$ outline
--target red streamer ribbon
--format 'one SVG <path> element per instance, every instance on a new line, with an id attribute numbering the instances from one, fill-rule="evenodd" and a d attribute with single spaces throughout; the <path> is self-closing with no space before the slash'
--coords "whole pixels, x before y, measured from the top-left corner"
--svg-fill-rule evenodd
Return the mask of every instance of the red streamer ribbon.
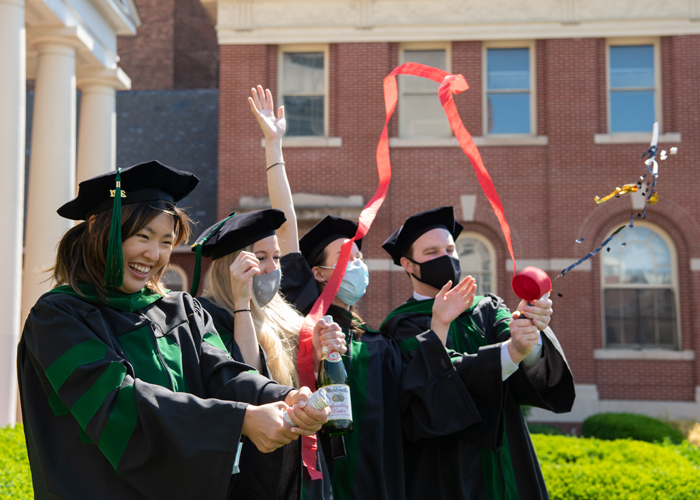
<path id="1" fill-rule="evenodd" d="M 463 151 L 471 161 L 479 182 L 493 209 L 501 225 L 514 265 L 514 275 L 516 270 L 510 235 L 510 229 L 505 217 L 503 208 L 492 181 L 471 136 L 464 126 L 451 95 L 467 90 L 469 86 L 462 75 L 453 75 L 439 69 L 416 63 L 405 63 L 392 71 L 383 81 L 386 120 L 377 148 L 376 157 L 379 180 L 379 186 L 375 194 L 362 211 L 359 217 L 357 232 L 354 237 L 342 245 L 340 255 L 333 274 L 303 324 L 299 336 L 298 369 L 301 385 L 315 389 L 312 340 L 313 327 L 325 314 L 337 293 L 348 263 L 352 244 L 366 235 L 379 210 L 385 199 L 391 178 L 391 167 L 389 150 L 388 123 L 397 105 L 398 95 L 396 75 L 402 74 L 427 78 L 440 84 L 439 97 L 451 127 Z M 312 479 L 318 479 L 322 477 L 316 466 L 316 454 L 317 446 L 315 436 L 303 437 L 303 461 Z"/>

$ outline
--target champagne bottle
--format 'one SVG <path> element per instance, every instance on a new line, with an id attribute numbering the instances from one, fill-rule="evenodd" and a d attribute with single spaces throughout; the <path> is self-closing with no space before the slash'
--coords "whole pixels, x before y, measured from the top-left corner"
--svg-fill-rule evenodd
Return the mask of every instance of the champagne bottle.
<path id="1" fill-rule="evenodd" d="M 317 380 L 317 386 L 324 388 L 331 401 L 330 405 L 331 411 L 327 422 L 322 428 L 332 436 L 346 434 L 352 431 L 353 426 L 351 401 L 347 373 L 340 353 L 330 350 L 324 345 Z M 330 324 L 333 320 L 331 316 L 324 316 L 324 320 Z"/>

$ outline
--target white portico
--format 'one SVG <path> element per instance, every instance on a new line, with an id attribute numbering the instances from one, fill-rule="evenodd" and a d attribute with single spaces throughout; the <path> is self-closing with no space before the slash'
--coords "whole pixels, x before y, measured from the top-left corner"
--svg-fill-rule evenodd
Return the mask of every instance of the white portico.
<path id="1" fill-rule="evenodd" d="M 4 320 L 0 333 L 0 428 L 15 422 L 17 407 L 16 364 L 16 347 L 24 320 L 38 297 L 49 289 L 48 275 L 41 272 L 52 265 L 58 241 L 72 223 L 59 217 L 55 210 L 75 195 L 77 181 L 115 169 L 116 132 L 115 91 L 130 89 L 130 80 L 118 66 L 117 35 L 134 35 L 141 22 L 133 0 L 0 0 L 0 159 L 1 213 L 0 272 L 5 281 L 0 298 L 0 315 Z M 25 141 L 26 79 L 35 79 L 35 89 L 31 145 Z M 81 90 L 80 137 L 76 138 L 77 125 L 76 90 Z M 25 181 L 25 150 L 31 148 L 29 177 Z M 25 186 L 27 190 L 25 225 Z"/>

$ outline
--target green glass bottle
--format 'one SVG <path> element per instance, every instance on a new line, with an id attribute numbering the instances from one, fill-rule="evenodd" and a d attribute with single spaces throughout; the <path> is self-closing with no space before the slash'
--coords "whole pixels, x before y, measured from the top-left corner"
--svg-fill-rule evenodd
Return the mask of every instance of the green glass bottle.
<path id="1" fill-rule="evenodd" d="M 323 429 L 332 436 L 346 434 L 352 431 L 353 427 L 351 399 L 347 373 L 340 353 L 330 350 L 324 346 L 317 379 L 317 386 L 324 388 L 331 401 L 330 405 L 331 411 L 327 423 L 323 425 Z M 324 320 L 329 324 L 333 321 L 331 316 L 324 316 Z"/>

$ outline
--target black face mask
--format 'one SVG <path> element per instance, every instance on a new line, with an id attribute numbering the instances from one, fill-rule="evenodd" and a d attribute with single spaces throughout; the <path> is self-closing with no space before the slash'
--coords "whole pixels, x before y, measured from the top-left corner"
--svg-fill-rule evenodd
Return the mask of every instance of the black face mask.
<path id="1" fill-rule="evenodd" d="M 411 275 L 419 281 L 439 290 L 449 281 L 452 280 L 452 286 L 454 286 L 459 282 L 461 275 L 460 260 L 449 255 L 445 255 L 422 263 L 419 263 L 409 259 L 413 263 L 419 265 L 422 278 L 417 277 L 411 273 Z"/>

